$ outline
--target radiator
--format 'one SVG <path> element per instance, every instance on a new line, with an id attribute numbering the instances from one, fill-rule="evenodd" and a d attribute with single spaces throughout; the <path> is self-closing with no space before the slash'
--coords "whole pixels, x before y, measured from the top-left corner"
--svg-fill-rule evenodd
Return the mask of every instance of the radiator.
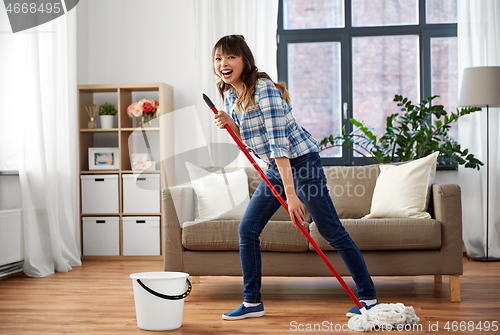
<path id="1" fill-rule="evenodd" d="M 13 263 L 17 263 L 23 261 L 24 257 L 23 231 L 22 216 L 22 209 L 11 209 L 9 210 L 0 210 L 0 268 L 6 269 L 10 269 L 9 272 L 12 271 L 12 267 Z"/>

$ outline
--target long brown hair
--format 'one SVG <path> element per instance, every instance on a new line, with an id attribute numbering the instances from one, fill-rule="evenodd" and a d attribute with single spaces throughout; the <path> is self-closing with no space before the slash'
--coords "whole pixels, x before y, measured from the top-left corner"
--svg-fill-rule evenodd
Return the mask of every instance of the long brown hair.
<path id="1" fill-rule="evenodd" d="M 251 51 L 242 35 L 228 35 L 221 38 L 215 45 L 212 52 L 212 60 L 214 59 L 216 51 L 217 52 L 228 55 L 231 54 L 242 57 L 244 68 L 241 77 L 243 84 L 244 91 L 242 95 L 239 96 L 235 106 L 243 112 L 251 105 L 255 105 L 254 100 L 256 81 L 262 78 L 273 80 L 264 72 L 259 72 L 255 64 L 255 60 Z M 224 93 L 233 87 L 222 80 L 222 79 L 217 84 L 217 88 L 223 100 L 224 98 Z M 290 103 L 290 99 L 288 91 L 286 89 L 285 83 L 281 82 L 277 83 L 273 81 L 274 85 L 282 91 L 283 98 L 288 103 Z"/>

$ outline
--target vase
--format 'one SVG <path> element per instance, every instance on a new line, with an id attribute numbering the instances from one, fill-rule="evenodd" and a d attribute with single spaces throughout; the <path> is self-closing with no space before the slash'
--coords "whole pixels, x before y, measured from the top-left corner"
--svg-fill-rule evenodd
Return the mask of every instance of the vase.
<path id="1" fill-rule="evenodd" d="M 149 128 L 150 126 L 149 120 L 144 114 L 141 118 L 140 125 L 141 128 Z"/>
<path id="2" fill-rule="evenodd" d="M 142 115 L 140 123 L 141 128 L 150 128 L 151 126 L 151 121 L 154 117 L 155 116 L 154 113 L 152 113 L 146 114 L 146 113 Z"/>
<path id="3" fill-rule="evenodd" d="M 97 124 L 94 118 L 92 116 L 88 122 L 88 129 L 93 129 L 97 128 Z"/>
<path id="4" fill-rule="evenodd" d="M 113 127 L 114 115 L 100 115 L 101 127 L 101 129 L 112 129 Z"/>

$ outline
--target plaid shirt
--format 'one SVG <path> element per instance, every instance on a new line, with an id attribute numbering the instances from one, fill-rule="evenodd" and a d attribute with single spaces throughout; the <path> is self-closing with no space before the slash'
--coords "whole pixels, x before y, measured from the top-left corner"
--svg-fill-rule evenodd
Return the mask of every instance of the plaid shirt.
<path id="1" fill-rule="evenodd" d="M 313 152 L 319 152 L 319 144 L 306 129 L 302 128 L 296 121 L 292 113 L 292 109 L 282 97 L 282 92 L 269 79 L 259 79 L 256 84 L 255 96 L 254 98 L 255 106 L 249 106 L 245 113 L 239 112 L 235 106 L 237 99 L 236 90 L 232 89 L 228 91 L 225 96 L 225 110 L 233 119 L 239 128 L 241 137 L 246 146 L 255 154 L 267 163 L 271 163 L 275 158 L 284 157 L 291 159 Z"/>

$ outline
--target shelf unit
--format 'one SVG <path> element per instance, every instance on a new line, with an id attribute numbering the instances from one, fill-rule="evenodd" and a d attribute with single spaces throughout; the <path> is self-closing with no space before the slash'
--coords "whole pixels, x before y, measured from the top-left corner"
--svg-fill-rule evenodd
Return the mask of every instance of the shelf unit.
<path id="1" fill-rule="evenodd" d="M 82 254 L 82 260 L 97 259 L 107 259 L 111 260 L 122 259 L 134 260 L 155 259 L 163 259 L 164 251 L 163 242 L 160 243 L 160 256 L 123 256 L 123 218 L 137 216 L 158 216 L 160 220 L 160 241 L 163 241 L 162 234 L 161 224 L 164 213 L 161 207 L 159 213 L 123 213 L 123 175 L 138 172 L 132 170 L 129 148 L 129 139 L 135 131 L 140 130 L 139 135 L 144 131 L 148 136 L 154 136 L 156 143 L 150 146 L 156 153 L 155 157 L 161 157 L 159 162 L 155 159 L 156 163 L 155 170 L 140 173 L 155 173 L 160 175 L 160 190 L 167 186 L 167 176 L 175 176 L 174 166 L 167 166 L 165 157 L 169 157 L 174 148 L 173 135 L 173 122 L 168 122 L 169 117 L 160 117 L 173 112 L 173 87 L 163 83 L 141 83 L 137 84 L 114 84 L 78 85 L 79 141 L 79 166 L 80 176 L 116 174 L 118 177 L 119 213 L 82 213 L 82 204 L 80 200 L 80 223 Z M 110 216 L 119 217 L 119 256 L 86 256 L 83 247 L 83 217 L 107 217 Z M 155 127 L 140 129 L 137 118 L 130 118 L 127 113 L 127 108 L 130 104 L 144 98 L 153 99 L 159 101 L 158 118 Z M 94 147 L 114 147 L 119 149 L 119 168 L 115 170 L 89 170 L 88 149 Z M 116 128 L 108 129 L 100 129 L 98 114 L 95 117 L 99 127 L 95 129 L 88 129 L 89 117 L 85 107 L 101 104 L 107 101 L 116 105 L 118 112 L 114 122 Z M 158 196 L 161 204 L 161 192 Z M 82 191 L 80 191 L 80 199 L 82 198 Z"/>

